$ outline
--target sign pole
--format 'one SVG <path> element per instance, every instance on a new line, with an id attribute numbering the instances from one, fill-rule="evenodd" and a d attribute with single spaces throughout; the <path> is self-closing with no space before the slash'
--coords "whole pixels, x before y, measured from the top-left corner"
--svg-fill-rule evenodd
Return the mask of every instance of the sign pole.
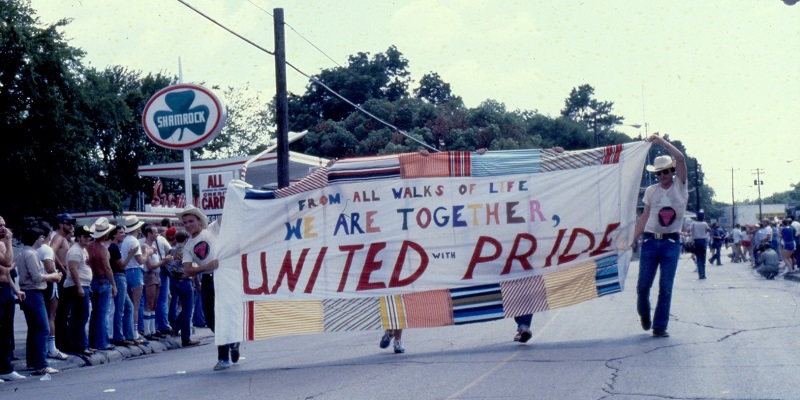
<path id="1" fill-rule="evenodd" d="M 191 150 L 187 148 L 183 149 L 184 167 L 185 191 L 186 201 L 186 205 L 193 205 L 193 190 L 192 185 L 191 162 Z"/>

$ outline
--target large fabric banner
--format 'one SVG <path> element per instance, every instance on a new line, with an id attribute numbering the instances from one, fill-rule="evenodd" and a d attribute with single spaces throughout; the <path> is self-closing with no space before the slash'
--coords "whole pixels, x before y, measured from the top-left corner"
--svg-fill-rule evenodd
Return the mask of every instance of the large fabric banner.
<path id="1" fill-rule="evenodd" d="M 623 290 L 631 253 L 630 247 L 643 166 L 650 143 L 638 142 L 560 154 L 552 150 L 491 151 L 481 154 L 470 152 L 412 153 L 340 160 L 328 168 L 320 168 L 298 183 L 276 191 L 259 191 L 238 180 L 229 183 L 218 242 L 212 249 L 221 266 L 215 273 L 216 301 L 216 340 L 218 344 L 306 333 L 433 327 L 490 321 L 567 306 Z"/>

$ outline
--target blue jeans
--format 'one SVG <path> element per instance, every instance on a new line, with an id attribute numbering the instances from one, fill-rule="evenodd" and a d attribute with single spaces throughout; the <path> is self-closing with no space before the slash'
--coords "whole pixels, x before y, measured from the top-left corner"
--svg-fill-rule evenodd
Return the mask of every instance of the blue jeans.
<path id="1" fill-rule="evenodd" d="M 110 346 L 108 334 L 107 316 L 112 300 L 112 287 L 109 278 L 102 277 L 93 279 L 91 283 L 91 293 L 92 307 L 89 330 L 90 346 L 97 349 L 106 349 Z"/>
<path id="2" fill-rule="evenodd" d="M 170 279 L 163 266 L 159 268 L 160 282 L 160 289 L 155 310 L 155 327 L 157 331 L 162 332 L 170 331 L 172 329 L 168 320 L 169 314 L 169 305 Z"/>
<path id="3" fill-rule="evenodd" d="M 711 246 L 714 251 L 714 254 L 709 261 L 709 264 L 713 264 L 715 259 L 717 264 L 717 265 L 721 265 L 721 253 L 722 241 L 717 240 L 713 240 L 715 241 L 712 241 L 712 246 Z"/>
<path id="4" fill-rule="evenodd" d="M 206 320 L 203 312 L 201 291 L 198 287 L 193 284 L 194 302 L 193 312 L 192 319 L 192 325 L 197 326 L 203 327 L 207 326 Z"/>
<path id="5" fill-rule="evenodd" d="M 0 282 L 0 374 L 7 374 L 13 371 L 13 366 L 11 363 L 13 348 L 14 330 L 13 326 L 15 306 L 14 299 L 10 283 L 4 282 Z"/>
<path id="6" fill-rule="evenodd" d="M 694 254 L 695 254 L 699 278 L 704 279 L 705 277 L 705 270 L 707 250 L 706 249 L 706 239 L 694 239 Z"/>
<path id="7" fill-rule="evenodd" d="M 49 323 L 45 306 L 43 291 L 39 290 L 25 290 L 26 297 L 21 306 L 24 313 L 27 325 L 26 358 L 27 366 L 35 370 L 40 370 L 49 366 L 46 356 L 47 352 L 47 338 L 50 334 Z"/>
<path id="8" fill-rule="evenodd" d="M 79 297 L 77 286 L 65 288 L 66 291 L 71 292 L 73 300 L 69 318 L 69 329 L 71 345 L 70 349 L 75 352 L 83 352 L 89 348 L 88 337 L 86 328 L 90 315 L 90 303 L 91 291 L 90 286 L 82 286 L 84 297 Z"/>
<path id="9" fill-rule="evenodd" d="M 654 330 L 666 330 L 668 326 L 672 289 L 680 253 L 679 243 L 670 239 L 645 238 L 642 245 L 639 274 L 637 285 L 637 310 L 640 316 L 650 316 L 651 307 L 649 297 L 651 288 L 654 282 L 657 271 L 660 267 L 659 290 L 657 304 L 652 321 Z"/>
<path id="10" fill-rule="evenodd" d="M 180 280 L 170 279 L 170 290 L 176 295 L 175 300 L 180 302 L 181 310 L 176 318 L 174 328 L 180 331 L 181 335 L 182 343 L 185 344 L 191 339 L 191 330 L 190 321 L 192 313 L 193 297 L 193 290 L 191 282 L 189 279 Z"/>
<path id="11" fill-rule="evenodd" d="M 132 302 L 127 292 L 127 280 L 125 274 L 117 273 L 114 277 L 118 290 L 117 295 L 114 299 L 115 310 L 114 317 L 113 342 L 120 342 L 124 340 L 133 340 L 135 337 L 133 325 L 133 307 Z"/>
<path id="12" fill-rule="evenodd" d="M 520 316 L 514 317 L 514 319 L 517 324 L 517 332 L 519 332 L 523 329 L 527 329 L 530 328 L 532 321 L 532 314 L 527 314 Z"/>

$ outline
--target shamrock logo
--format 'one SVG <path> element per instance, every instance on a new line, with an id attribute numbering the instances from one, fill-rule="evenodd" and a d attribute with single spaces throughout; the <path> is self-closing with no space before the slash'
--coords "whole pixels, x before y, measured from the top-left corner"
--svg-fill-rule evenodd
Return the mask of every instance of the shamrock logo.
<path id="1" fill-rule="evenodd" d="M 198 136 L 200 136 L 205 133 L 206 123 L 209 117 L 210 112 L 208 107 L 203 105 L 190 108 L 195 99 L 195 92 L 191 90 L 168 93 L 165 97 L 165 101 L 170 110 L 169 112 L 164 110 L 155 112 L 154 115 L 159 134 L 162 140 L 169 139 L 174 133 L 179 132 L 179 136 L 178 141 L 182 141 L 184 132 L 188 131 Z"/>

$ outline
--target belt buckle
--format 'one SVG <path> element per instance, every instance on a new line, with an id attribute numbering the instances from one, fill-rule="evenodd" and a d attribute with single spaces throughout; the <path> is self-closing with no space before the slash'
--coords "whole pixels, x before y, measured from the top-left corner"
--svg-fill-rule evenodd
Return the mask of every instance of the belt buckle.
<path id="1" fill-rule="evenodd" d="M 655 233 L 653 234 L 655 238 L 655 239 L 660 240 L 664 238 L 664 235 L 661 233 Z"/>

